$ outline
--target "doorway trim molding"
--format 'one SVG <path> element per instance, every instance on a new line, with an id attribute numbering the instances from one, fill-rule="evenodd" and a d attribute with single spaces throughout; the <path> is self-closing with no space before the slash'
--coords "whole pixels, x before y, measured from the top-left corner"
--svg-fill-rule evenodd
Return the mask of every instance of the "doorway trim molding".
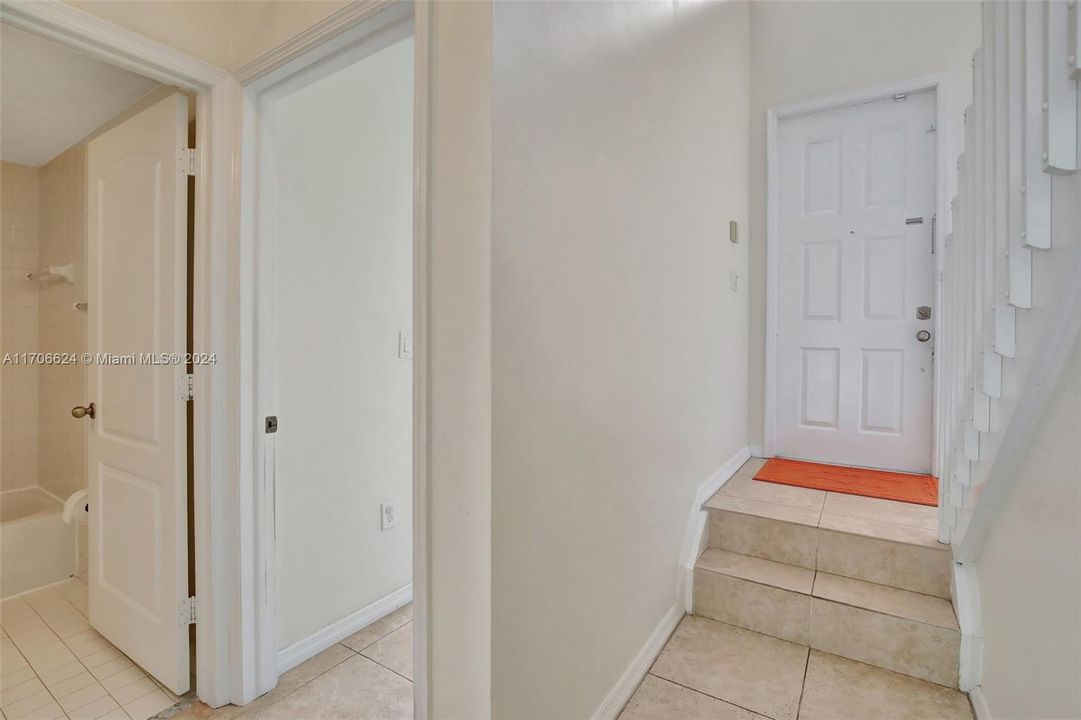
<path id="1" fill-rule="evenodd" d="M 235 236 L 233 221 L 234 162 L 236 145 L 235 81 L 221 68 L 119 26 L 60 0 L 0 0 L 0 18 L 6 24 L 47 39 L 88 56 L 196 95 L 197 162 L 195 184 L 194 261 L 192 267 L 195 286 L 192 316 L 195 352 L 217 353 L 219 364 L 195 366 L 194 442 L 195 570 L 198 593 L 198 622 L 196 626 L 196 683 L 200 699 L 214 707 L 238 700 L 243 683 L 242 672 L 229 661 L 238 657 L 243 633 L 236 603 L 236 508 L 232 484 L 237 449 L 228 399 L 236 384 L 231 365 L 232 354 L 228 273 Z"/>
<path id="2" fill-rule="evenodd" d="M 266 320 L 255 313 L 263 289 L 258 251 L 260 227 L 260 107 L 265 97 L 321 64 L 340 62 L 347 50 L 384 25 L 412 17 L 414 44 L 413 247 L 413 584 L 361 610 L 357 617 L 374 617 L 412 599 L 414 606 L 414 717 L 427 717 L 431 684 L 429 666 L 429 569 L 427 449 L 428 445 L 428 287 L 429 227 L 428 220 L 430 37 L 431 3 L 424 0 L 355 0 L 344 8 L 236 70 L 238 116 L 243 118 L 239 131 L 237 283 L 239 342 L 238 356 L 239 460 L 240 544 L 245 625 L 245 703 L 276 686 L 282 667 L 307 658 L 320 643 L 351 628 L 349 617 L 304 645 L 279 650 L 276 641 L 276 601 L 273 589 L 274 559 L 273 471 L 265 460 L 274 445 L 266 442 L 259 413 L 264 407 L 261 364 L 256 361 L 262 348 L 256 330 Z"/>
<path id="3" fill-rule="evenodd" d="M 813 113 L 844 108 L 892 97 L 898 94 L 932 90 L 936 99 L 936 242 L 940 243 L 952 230 L 951 198 L 956 194 L 956 169 L 951 136 L 951 75 L 946 72 L 894 82 L 881 84 L 789 104 L 768 107 L 766 115 L 766 168 L 767 176 L 766 239 L 766 339 L 764 456 L 769 457 L 776 455 L 776 409 L 778 377 L 778 337 L 780 198 L 779 126 L 782 120 Z M 933 382 L 932 472 L 940 474 L 940 464 L 942 376 L 939 363 L 935 363 Z M 938 252 L 935 259 L 935 290 L 934 336 L 936 344 L 941 342 L 941 276 L 943 253 Z M 949 541 L 941 537 L 946 525 L 940 522 L 940 540 Z"/>

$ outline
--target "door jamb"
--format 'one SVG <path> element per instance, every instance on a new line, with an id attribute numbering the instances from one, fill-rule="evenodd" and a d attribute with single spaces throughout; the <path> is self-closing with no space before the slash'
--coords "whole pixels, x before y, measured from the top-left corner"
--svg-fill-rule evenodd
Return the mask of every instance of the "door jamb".
<path id="1" fill-rule="evenodd" d="M 235 603 L 235 519 L 231 485 L 237 448 L 227 399 L 236 382 L 231 366 L 235 344 L 230 342 L 228 279 L 233 243 L 234 129 L 234 81 L 225 70 L 109 22 L 59 0 L 0 0 L 0 16 L 4 23 L 42 37 L 106 63 L 196 94 L 197 165 L 195 178 L 194 273 L 195 290 L 193 300 L 194 352 L 217 353 L 219 364 L 195 366 L 194 444 L 195 562 L 199 609 L 196 655 L 197 686 L 200 699 L 214 707 L 236 700 L 242 681 L 229 659 L 238 655 L 240 632 Z"/>
<path id="2" fill-rule="evenodd" d="M 779 233 L 780 223 L 779 192 L 780 174 L 778 136 L 780 120 L 821 111 L 838 109 L 892 97 L 900 93 L 913 93 L 926 90 L 934 91 L 936 99 L 936 241 L 941 249 L 943 240 L 952 230 L 951 198 L 956 194 L 956 170 L 950 119 L 951 83 L 950 73 L 944 72 L 902 81 L 882 84 L 784 105 L 767 108 L 766 121 L 767 207 L 766 216 L 766 348 L 764 430 L 766 457 L 774 457 L 776 450 L 776 416 L 778 320 Z M 940 444 L 941 414 L 942 382 L 941 363 L 935 362 L 933 370 L 933 393 L 932 472 L 942 477 L 941 464 L 944 454 Z M 934 334 L 936 346 L 941 346 L 941 282 L 944 253 L 937 249 L 935 263 L 934 304 Z M 941 535 L 949 530 L 940 521 L 940 541 L 949 541 Z M 940 502 L 944 495 L 940 486 Z"/>
<path id="3" fill-rule="evenodd" d="M 264 403 L 259 394 L 255 306 L 259 292 L 257 239 L 259 184 L 259 105 L 265 92 L 357 41 L 363 24 L 382 11 L 412 5 L 414 47 L 413 270 L 413 549 L 414 655 L 414 717 L 426 717 L 430 689 L 428 603 L 429 576 L 427 464 L 427 297 L 428 233 L 427 190 L 428 180 L 430 3 L 423 0 L 402 3 L 391 0 L 357 0 L 234 72 L 242 87 L 237 91 L 244 109 L 239 172 L 240 195 L 239 202 L 238 294 L 240 306 L 239 395 L 241 516 L 250 521 L 241 527 L 241 561 L 249 571 L 244 574 L 248 680 L 242 700 L 246 703 L 277 685 L 279 674 L 272 582 L 274 559 L 272 473 L 263 472 L 264 435 L 257 415 Z"/>

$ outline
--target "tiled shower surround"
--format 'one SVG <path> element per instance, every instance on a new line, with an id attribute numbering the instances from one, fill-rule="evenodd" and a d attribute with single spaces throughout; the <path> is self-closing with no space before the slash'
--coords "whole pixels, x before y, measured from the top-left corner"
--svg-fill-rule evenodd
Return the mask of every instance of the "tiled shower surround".
<path id="1" fill-rule="evenodd" d="M 30 352 L 38 350 L 39 284 L 26 279 L 26 274 L 38 269 L 39 255 L 39 169 L 10 163 L 1 163 L 0 168 L 0 281 L 0 354 Z M 35 486 L 38 480 L 39 436 L 39 367 L 0 364 L 0 490 L 5 491 Z"/>
<path id="2" fill-rule="evenodd" d="M 38 168 L 8 163 L 0 163 L 0 193 L 3 202 L 0 212 L 0 353 L 53 352 L 79 353 L 86 349 L 87 313 L 75 309 L 75 303 L 86 302 L 85 259 L 86 146 L 79 144 Z M 0 491 L 37 487 L 61 500 L 86 485 L 86 426 L 70 416 L 71 407 L 86 403 L 86 366 L 29 365 L 25 366 L 0 365 Z M 27 274 L 49 266 L 60 266 L 76 262 L 76 284 L 56 279 L 27 280 Z M 79 571 L 85 573 L 85 525 L 80 525 Z"/>

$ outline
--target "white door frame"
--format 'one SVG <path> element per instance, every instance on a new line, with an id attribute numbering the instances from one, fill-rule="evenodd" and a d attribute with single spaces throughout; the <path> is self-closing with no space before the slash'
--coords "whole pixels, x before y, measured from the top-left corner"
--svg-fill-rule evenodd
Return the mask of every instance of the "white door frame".
<path id="1" fill-rule="evenodd" d="M 257 513 L 258 488 L 253 478 L 252 329 L 252 272 L 250 249 L 240 231 L 252 219 L 241 215 L 241 163 L 245 94 L 238 79 L 248 82 L 278 69 L 392 3 L 388 0 L 357 0 L 230 75 L 225 70 L 81 10 L 61 0 L 0 0 L 2 22 L 38 35 L 102 61 L 196 94 L 197 144 L 193 320 L 195 352 L 216 353 L 218 362 L 195 367 L 194 448 L 195 558 L 198 608 L 196 661 L 198 698 L 212 706 L 248 703 L 269 688 L 259 685 L 267 673 L 265 652 L 260 652 L 261 603 L 266 597 L 258 549 L 264 518 Z M 428 442 L 428 165 L 430 94 L 430 1 L 415 0 L 414 307 L 414 497 L 415 715 L 427 717 L 430 688 L 428 602 L 429 580 L 427 452 Z M 272 668 L 277 680 L 276 656 Z"/>
<path id="2" fill-rule="evenodd" d="M 217 352 L 219 364 L 195 366 L 194 444 L 195 560 L 198 606 L 196 663 L 198 696 L 211 706 L 234 701 L 242 681 L 232 662 L 240 638 L 234 596 L 236 558 L 230 554 L 235 527 L 233 494 L 228 482 L 236 454 L 226 402 L 231 384 L 228 303 L 221 302 L 233 241 L 231 193 L 233 182 L 232 96 L 235 83 L 225 70 L 106 21 L 59 0 L 28 2 L 0 0 L 0 16 L 5 24 L 33 33 L 102 61 L 171 86 L 196 94 L 197 146 L 193 272 L 196 290 L 193 315 L 195 352 Z"/>
<path id="3" fill-rule="evenodd" d="M 414 710 L 416 718 L 427 717 L 429 686 L 428 659 L 428 530 L 426 458 L 427 438 L 427 221 L 429 34 L 430 3 L 395 2 L 391 0 L 357 0 L 321 22 L 233 72 L 242 86 L 243 120 L 240 157 L 239 316 L 240 459 L 241 517 L 249 521 L 241 527 L 241 563 L 250 570 L 242 577 L 255 581 L 245 586 L 245 626 L 251 683 L 245 683 L 244 703 L 276 686 L 283 662 L 290 665 L 322 650 L 324 646 L 356 630 L 344 623 L 283 657 L 277 646 L 276 616 L 273 466 L 264 461 L 269 447 L 262 427 L 267 387 L 267 364 L 257 360 L 269 351 L 266 315 L 254 312 L 267 292 L 267 273 L 259 271 L 274 233 L 260 210 L 261 103 L 276 87 L 309 70 L 360 41 L 390 20 L 412 16 L 415 49 L 414 70 L 414 233 L 413 494 Z"/>
<path id="4" fill-rule="evenodd" d="M 936 94 L 936 139 L 937 151 L 936 174 L 936 241 L 940 246 L 951 230 L 952 216 L 950 202 L 956 191 L 956 170 L 952 148 L 950 116 L 950 73 L 940 73 L 913 79 L 872 86 L 842 93 L 768 108 L 766 120 L 767 189 L 766 250 L 766 361 L 765 384 L 765 456 L 774 457 L 776 450 L 776 416 L 778 360 L 777 356 L 778 332 L 780 217 L 780 177 L 778 133 L 781 120 L 822 111 L 844 108 L 892 97 L 898 94 L 930 90 Z M 934 473 L 941 475 L 940 459 L 943 455 L 940 448 L 941 380 L 940 363 L 935 362 L 933 372 L 933 420 L 934 424 L 931 465 Z M 941 327 L 941 276 L 943 252 L 936 252 L 935 267 L 936 272 L 933 323 L 935 344 L 939 347 Z"/>

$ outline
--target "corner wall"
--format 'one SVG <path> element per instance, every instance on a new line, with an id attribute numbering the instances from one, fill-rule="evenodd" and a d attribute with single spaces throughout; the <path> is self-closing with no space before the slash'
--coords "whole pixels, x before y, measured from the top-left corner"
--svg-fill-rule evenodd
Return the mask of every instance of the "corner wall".
<path id="1" fill-rule="evenodd" d="M 971 100 L 972 77 L 970 59 L 980 40 L 980 4 L 976 2 L 923 2 L 919 1 L 845 2 L 806 0 L 750 3 L 751 64 L 750 203 L 750 318 L 748 431 L 751 445 L 764 445 L 766 311 L 766 153 L 765 113 L 769 107 L 839 93 L 844 91 L 948 71 L 952 81 L 951 131 L 956 155 L 960 152 L 962 113 Z"/>
<path id="2" fill-rule="evenodd" d="M 494 41 L 493 347 L 492 716 L 521 718 L 585 718 L 593 715 L 678 598 L 679 554 L 696 488 L 746 443 L 747 244 L 729 242 L 729 219 L 746 223 L 749 42 L 747 3 L 496 3 Z M 730 272 L 741 276 L 732 290 Z"/>
<path id="3" fill-rule="evenodd" d="M 1081 690 L 1077 689 L 1081 671 L 1081 577 L 1081 449 L 1078 444 L 1078 430 L 1081 426 L 1081 340 L 1076 343 L 1022 466 L 1021 477 L 1003 508 L 976 563 L 984 641 L 981 686 L 993 718 L 1081 718 Z"/>

